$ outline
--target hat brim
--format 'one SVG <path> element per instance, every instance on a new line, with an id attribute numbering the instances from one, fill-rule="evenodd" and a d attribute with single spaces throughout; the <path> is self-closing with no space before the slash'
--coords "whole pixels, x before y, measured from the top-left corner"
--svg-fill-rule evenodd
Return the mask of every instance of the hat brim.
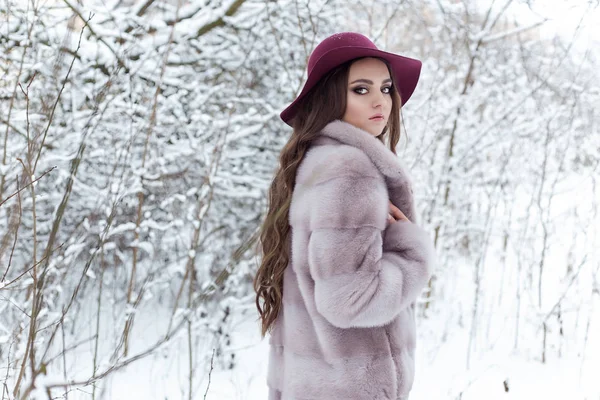
<path id="1" fill-rule="evenodd" d="M 410 58 L 376 49 L 366 47 L 346 46 L 342 46 L 331 50 L 321 56 L 316 62 L 314 67 L 309 73 L 308 78 L 301 92 L 293 102 L 285 109 L 280 114 L 281 119 L 287 124 L 291 126 L 291 120 L 295 115 L 299 105 L 304 97 L 323 76 L 331 69 L 346 62 L 357 58 L 366 57 L 376 57 L 384 59 L 389 63 L 396 82 L 397 89 L 400 94 L 402 101 L 402 107 L 410 99 L 417 85 L 420 75 L 422 64 L 420 60 Z"/>

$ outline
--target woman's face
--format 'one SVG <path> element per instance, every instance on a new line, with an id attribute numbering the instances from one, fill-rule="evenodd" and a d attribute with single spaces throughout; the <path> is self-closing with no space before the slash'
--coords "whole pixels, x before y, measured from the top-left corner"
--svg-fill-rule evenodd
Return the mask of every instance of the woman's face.
<path id="1" fill-rule="evenodd" d="M 390 116 L 392 105 L 391 87 L 392 81 L 386 64 L 377 58 L 365 58 L 356 61 L 350 66 L 347 90 L 347 106 L 342 120 L 366 131 L 375 136 L 380 135 L 385 127 Z"/>

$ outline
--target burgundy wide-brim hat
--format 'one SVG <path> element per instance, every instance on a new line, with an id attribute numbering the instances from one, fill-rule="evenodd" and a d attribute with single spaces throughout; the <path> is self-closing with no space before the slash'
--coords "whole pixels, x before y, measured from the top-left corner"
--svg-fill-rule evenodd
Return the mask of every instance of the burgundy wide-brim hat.
<path id="1" fill-rule="evenodd" d="M 389 64 L 395 79 L 397 89 L 401 96 L 403 106 L 409 99 L 415 90 L 420 74 L 422 61 L 379 50 L 372 41 L 362 34 L 351 32 L 341 32 L 324 39 L 313 51 L 310 56 L 307 67 L 308 75 L 307 80 L 301 92 L 297 97 L 280 115 L 281 119 L 287 124 L 291 126 L 291 120 L 295 115 L 303 97 L 308 93 L 321 78 L 334 68 L 350 60 L 363 57 L 376 57 L 386 60 Z"/>

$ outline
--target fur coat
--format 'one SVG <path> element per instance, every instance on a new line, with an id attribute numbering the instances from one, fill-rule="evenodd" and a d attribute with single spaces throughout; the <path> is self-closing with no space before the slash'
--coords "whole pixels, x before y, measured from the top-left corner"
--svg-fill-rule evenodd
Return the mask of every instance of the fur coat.
<path id="1" fill-rule="evenodd" d="M 410 179 L 396 156 L 381 142 L 365 131 L 337 119 L 327 125 L 307 152 L 298 168 L 289 214 L 291 230 L 291 258 L 284 274 L 283 304 L 270 334 L 268 376 L 269 400 L 360 400 L 407 399 L 413 383 L 415 366 L 414 355 L 416 337 L 414 302 L 430 278 L 435 261 L 435 250 L 428 233 L 417 225 Z M 399 220 L 386 226 L 389 200 L 401 210 L 411 222 Z"/>

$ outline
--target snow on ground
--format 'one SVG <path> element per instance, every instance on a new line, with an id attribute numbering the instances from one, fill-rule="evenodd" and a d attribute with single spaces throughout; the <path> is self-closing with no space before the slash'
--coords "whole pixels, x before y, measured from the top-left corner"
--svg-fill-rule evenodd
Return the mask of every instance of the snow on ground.
<path id="1" fill-rule="evenodd" d="M 417 345 L 416 377 L 410 400 L 465 400 L 524 399 L 600 400 L 600 385 L 597 372 L 600 368 L 600 326 L 591 326 L 584 364 L 580 354 L 564 355 L 562 359 L 550 359 L 546 365 L 540 363 L 530 354 L 513 352 L 506 349 L 512 347 L 512 338 L 500 335 L 493 348 L 479 349 L 472 358 L 470 368 L 466 368 L 466 350 L 468 345 L 469 327 L 448 329 L 443 342 L 438 338 L 448 324 L 444 318 L 430 318 L 419 321 L 419 341 Z M 194 399 L 203 399 L 208 386 L 206 400 L 267 400 L 266 378 L 268 347 L 268 337 L 261 341 L 255 314 L 249 311 L 245 316 L 237 315 L 233 338 L 238 366 L 231 370 L 215 365 L 208 384 L 208 372 L 210 365 L 200 365 L 204 360 L 196 360 L 194 367 L 196 371 L 193 378 Z M 112 374 L 100 384 L 96 393 L 96 399 L 132 400 L 140 399 L 187 399 L 189 385 L 187 340 L 184 334 L 168 351 L 161 351 Z M 132 354 L 144 348 L 160 336 L 162 323 L 168 311 L 153 310 L 144 317 L 140 314 L 136 320 L 134 339 L 132 343 Z M 91 346 L 79 350 L 68 375 L 75 379 L 88 373 L 93 354 Z M 91 399 L 92 387 L 72 389 L 68 399 Z M 211 348 L 209 343 L 196 343 L 198 351 L 211 355 Z M 505 380 L 509 391 L 505 392 Z"/>
<path id="2" fill-rule="evenodd" d="M 600 371 L 599 348 L 591 348 L 587 350 L 588 357 L 595 357 L 595 369 L 590 360 L 586 366 L 587 374 L 579 379 L 581 359 L 575 355 L 561 360 L 553 360 L 546 365 L 525 359 L 523 355 L 500 351 L 485 353 L 472 362 L 470 369 L 466 370 L 465 359 L 468 331 L 456 329 L 448 337 L 447 342 L 442 345 L 423 338 L 418 342 L 416 367 L 417 371 L 415 381 L 411 395 L 411 400 L 442 400 L 455 399 L 468 400 L 523 399 L 600 400 L 600 386 L 597 376 L 590 371 Z M 261 341 L 254 322 L 248 319 L 239 333 L 240 345 L 247 346 L 238 353 L 241 367 L 233 371 L 218 371 L 213 377 L 207 399 L 222 400 L 267 400 L 267 392 L 265 378 L 267 365 L 268 337 Z M 424 328 L 419 331 L 432 331 L 432 326 L 439 325 L 439 321 L 427 321 Z M 504 384 L 506 379 L 509 391 L 505 393 Z M 598 325 L 595 331 L 600 332 Z"/>

